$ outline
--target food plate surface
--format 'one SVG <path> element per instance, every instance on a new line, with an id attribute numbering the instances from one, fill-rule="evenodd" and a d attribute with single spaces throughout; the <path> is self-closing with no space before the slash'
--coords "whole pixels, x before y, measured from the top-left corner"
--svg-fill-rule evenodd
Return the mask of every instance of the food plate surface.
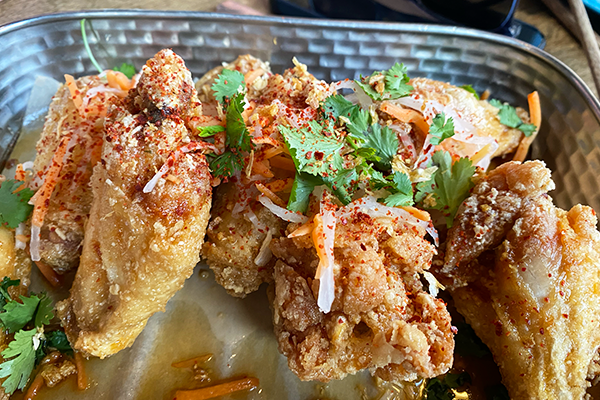
<path id="1" fill-rule="evenodd" d="M 240 54 L 249 53 L 271 63 L 273 72 L 281 72 L 292 65 L 292 56 L 308 65 L 309 71 L 319 78 L 330 81 L 356 77 L 387 68 L 397 61 L 405 63 L 410 77 L 427 77 L 459 85 L 470 84 L 479 92 L 490 90 L 491 96 L 526 108 L 526 95 L 536 89 L 540 95 L 543 119 L 540 134 L 532 146 L 531 157 L 544 160 L 552 171 L 558 189 L 551 193 L 557 205 L 564 208 L 583 202 L 600 211 L 600 105 L 582 81 L 566 66 L 548 54 L 525 43 L 501 36 L 468 29 L 438 26 L 238 16 L 209 13 L 130 11 L 112 10 L 51 15 L 14 23 L 0 28 L 0 169 L 4 166 L 17 140 L 36 75 L 62 80 L 65 73 L 77 76 L 96 73 L 84 49 L 79 22 L 81 18 L 87 18 L 98 35 L 88 34 L 89 41 L 100 64 L 107 68 L 126 62 L 133 63 L 138 69 L 160 49 L 169 47 L 184 58 L 195 79 L 224 61 L 232 61 Z M 103 361 L 94 360 L 89 363 L 89 374 L 94 385 L 85 392 L 76 394 L 77 398 L 168 399 L 174 388 L 188 386 L 192 379 L 189 373 L 171 368 L 172 362 L 210 352 L 216 356 L 209 366 L 220 379 L 248 374 L 261 379 L 261 390 L 252 392 L 251 399 L 359 398 L 362 386 L 369 397 L 377 394 L 367 373 L 326 385 L 300 382 L 287 368 L 285 358 L 277 353 L 276 342 L 271 327 L 271 318 L 264 288 L 243 300 L 231 298 L 217 285 L 205 266 L 199 265 L 197 272 L 168 304 L 166 312 L 155 315 L 133 347 Z M 48 392 L 54 398 L 67 398 L 75 394 L 74 384 L 70 382 Z"/>

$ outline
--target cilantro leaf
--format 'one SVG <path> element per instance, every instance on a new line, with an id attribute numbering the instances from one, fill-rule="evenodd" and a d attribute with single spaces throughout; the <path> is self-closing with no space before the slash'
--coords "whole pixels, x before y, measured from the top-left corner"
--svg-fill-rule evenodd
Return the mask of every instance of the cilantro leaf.
<path id="1" fill-rule="evenodd" d="M 392 194 L 388 196 L 384 199 L 384 204 L 391 207 L 400 206 L 410 206 L 414 204 L 413 197 L 413 192 L 412 183 L 407 175 L 396 171 L 392 176 L 391 187 Z"/>
<path id="2" fill-rule="evenodd" d="M 39 297 L 39 304 L 36 311 L 35 316 L 35 327 L 42 327 L 42 325 L 46 325 L 50 323 L 50 320 L 54 317 L 52 301 L 44 292 Z M 36 295 L 31 297 L 37 297 Z"/>
<path id="3" fill-rule="evenodd" d="M 233 176 L 235 172 L 239 171 L 243 168 L 244 160 L 243 156 L 237 152 L 227 151 L 222 154 L 218 156 L 211 159 L 209 163 L 209 167 L 214 177 L 229 177 Z"/>
<path id="4" fill-rule="evenodd" d="M 454 123 L 452 117 L 448 117 L 447 120 L 444 112 L 438 114 L 433 118 L 429 133 L 433 136 L 430 137 L 430 143 L 434 145 L 438 145 L 446 139 L 451 137 L 455 134 L 454 129 Z"/>
<path id="5" fill-rule="evenodd" d="M 528 124 L 522 123 L 522 124 L 518 126 L 518 129 L 522 131 L 525 136 L 528 137 L 530 136 L 536 131 L 537 127 L 533 124 Z"/>
<path id="6" fill-rule="evenodd" d="M 468 324 L 463 322 L 459 322 L 455 324 L 459 331 L 455 337 L 455 349 L 458 354 L 462 356 L 470 356 L 478 358 L 482 358 L 491 354 L 488 348 L 475 333 L 471 326 Z"/>
<path id="7" fill-rule="evenodd" d="M 223 69 L 211 87 L 215 93 L 215 97 L 219 103 L 223 103 L 226 98 L 231 98 L 245 88 L 244 75 L 238 71 L 226 69 Z"/>
<path id="8" fill-rule="evenodd" d="M 361 80 L 357 80 L 355 81 L 363 90 L 368 95 L 374 100 L 376 101 L 380 101 L 384 100 L 384 97 L 371 86 L 368 82 L 369 77 L 366 77 L 367 82 L 362 82 Z"/>
<path id="9" fill-rule="evenodd" d="M 242 94 L 238 94 L 232 97 L 230 104 L 228 106 L 226 116 L 226 130 L 227 134 L 226 139 L 226 145 L 231 148 L 236 148 L 242 151 L 250 151 L 253 147 L 250 134 L 247 129 L 242 116 L 244 109 L 244 97 Z"/>
<path id="10" fill-rule="evenodd" d="M 27 188 L 17 191 L 25 182 L 8 179 L 0 184 L 0 225 L 8 226 L 8 228 L 16 228 L 19 224 L 27 219 L 33 209 L 33 206 L 28 204 L 28 202 L 34 193 L 31 189 Z"/>
<path id="11" fill-rule="evenodd" d="M 8 346 L 1 354 L 5 361 L 0 366 L 0 378 L 7 378 L 2 384 L 7 394 L 12 394 L 15 390 L 24 388 L 28 381 L 35 365 L 35 351 L 33 342 L 33 338 L 36 333 L 36 328 L 28 331 L 21 330 L 15 334 L 14 340 L 10 342 Z"/>
<path id="12" fill-rule="evenodd" d="M 501 108 L 503 104 L 502 102 L 496 99 L 491 99 L 487 102 L 491 105 L 497 108 Z"/>
<path id="13" fill-rule="evenodd" d="M 196 134 L 200 137 L 209 137 L 219 132 L 222 132 L 226 130 L 223 126 L 219 125 L 211 125 L 213 126 L 198 127 L 199 132 Z"/>
<path id="14" fill-rule="evenodd" d="M 40 300 L 36 295 L 29 296 L 31 297 L 20 296 L 22 303 L 15 301 L 8 302 L 3 308 L 5 312 L 0 313 L 0 319 L 4 327 L 11 333 L 13 333 L 21 329 L 32 320 Z"/>
<path id="15" fill-rule="evenodd" d="M 406 68 L 404 64 L 400 64 L 396 62 L 390 69 L 384 72 L 385 78 L 385 85 L 386 91 L 390 93 L 391 99 L 395 99 L 409 95 L 413 88 L 411 85 L 407 85 L 410 79 L 406 73 Z"/>
<path id="16" fill-rule="evenodd" d="M 335 94 L 327 97 L 324 101 L 322 107 L 326 118 L 330 118 L 336 119 L 341 116 L 349 117 L 349 113 L 351 109 L 356 106 L 352 102 L 348 101 L 345 97 L 339 94 Z"/>
<path id="17" fill-rule="evenodd" d="M 3 305 L 12 300 L 11 296 L 8 292 L 8 288 L 11 286 L 17 286 L 21 283 L 19 279 L 11 280 L 9 277 L 5 276 L 0 284 L 0 305 L 4 306 Z"/>
<path id="18" fill-rule="evenodd" d="M 480 97 L 475 90 L 469 83 L 468 85 L 464 85 L 460 86 L 459 87 L 471 93 L 475 96 L 477 100 L 480 100 Z"/>
<path id="19" fill-rule="evenodd" d="M 290 197 L 288 202 L 287 209 L 291 211 L 305 213 L 308 207 L 310 195 L 313 191 L 315 187 L 323 184 L 322 179 L 306 173 L 296 172 L 295 179 L 291 191 Z"/>
<path id="20" fill-rule="evenodd" d="M 297 129 L 284 126 L 280 126 L 279 129 L 283 137 L 298 171 L 305 172 L 314 175 L 328 176 L 332 174 L 336 174 L 342 169 L 343 159 L 340 153 L 344 143 L 333 137 L 328 137 L 322 134 L 323 128 L 318 122 L 311 120 L 307 126 Z"/>
<path id="21" fill-rule="evenodd" d="M 66 353 L 72 353 L 73 350 L 64 332 L 59 330 L 54 330 L 56 331 L 52 331 L 45 335 L 46 337 L 46 346 L 53 348 L 61 352 Z"/>
<path id="22" fill-rule="evenodd" d="M 512 128 L 516 128 L 523 123 L 517 114 L 515 108 L 507 104 L 503 104 L 500 108 L 498 115 L 501 123 L 507 126 Z"/>
<path id="23" fill-rule="evenodd" d="M 439 166 L 437 170 L 429 181 L 421 183 L 417 185 L 417 191 L 416 200 L 424 205 L 425 208 L 432 208 L 441 211 L 446 217 L 447 226 L 450 227 L 461 203 L 468 196 L 470 189 L 474 186 L 472 178 L 476 168 L 468 158 L 462 158 L 453 163 L 452 158 L 448 152 L 444 151 L 438 151 L 432 155 L 433 162 Z M 429 197 L 435 202 L 431 205 L 426 202 Z"/>
<path id="24" fill-rule="evenodd" d="M 438 203 L 437 208 L 446 215 L 447 226 L 450 227 L 458 209 L 463 200 L 468 196 L 470 189 L 474 186 L 472 178 L 476 168 L 468 158 L 461 158 L 452 164 L 452 158 L 448 152 L 436 152 L 433 156 L 433 161 L 440 166 L 435 175 L 435 182 L 437 187 L 434 191 L 438 199 Z"/>
<path id="25" fill-rule="evenodd" d="M 371 124 L 371 117 L 367 110 L 362 109 L 359 105 L 355 105 L 353 104 L 342 96 L 336 94 L 326 98 L 323 104 L 323 110 L 326 118 L 332 118 L 337 121 L 340 120 L 345 124 L 349 134 L 353 140 L 349 142 L 353 148 L 357 149 L 356 141 L 363 142 L 361 135 L 366 131 Z"/>
<path id="26" fill-rule="evenodd" d="M 382 126 L 378 124 L 374 124 L 369 128 L 368 133 L 365 137 L 365 147 L 369 147 L 376 150 L 375 155 L 381 160 L 373 162 L 377 167 L 383 170 L 389 170 L 391 167 L 391 161 L 397 154 L 399 143 L 396 133 L 386 126 Z"/>
<path id="27" fill-rule="evenodd" d="M 328 177 L 322 179 L 324 182 L 344 205 L 349 204 L 352 200 L 352 192 L 357 182 L 358 175 L 355 169 L 351 169 L 349 170 L 345 170 L 336 175 L 332 178 Z"/>
<path id="28" fill-rule="evenodd" d="M 114 71 L 120 72 L 127 76 L 128 79 L 132 79 L 136 72 L 136 70 L 134 66 L 130 64 L 126 63 L 122 63 L 120 67 L 118 66 L 114 67 L 113 70 Z"/>

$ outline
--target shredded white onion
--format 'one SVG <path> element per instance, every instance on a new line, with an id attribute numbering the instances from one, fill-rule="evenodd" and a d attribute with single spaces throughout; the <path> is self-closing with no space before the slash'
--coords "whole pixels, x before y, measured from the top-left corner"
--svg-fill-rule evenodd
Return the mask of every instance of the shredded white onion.
<path id="1" fill-rule="evenodd" d="M 17 227 L 15 233 L 15 248 L 18 249 L 24 250 L 26 247 L 26 242 L 24 242 L 18 239 L 18 237 L 25 234 L 25 225 L 22 221 Z"/>
<path id="2" fill-rule="evenodd" d="M 425 279 L 429 284 L 429 292 L 433 297 L 437 297 L 438 293 L 439 293 L 439 289 L 444 290 L 445 290 L 445 287 L 436 279 L 434 275 L 427 271 L 423 271 L 423 275 Z"/>
<path id="3" fill-rule="evenodd" d="M 426 231 L 434 240 L 435 246 L 438 247 L 439 247 L 439 236 L 437 231 L 431 222 L 430 224 L 426 227 Z"/>
<path id="4" fill-rule="evenodd" d="M 270 249 L 269 245 L 272 239 L 273 235 L 271 230 L 269 230 L 262 244 L 258 254 L 254 260 L 254 262 L 257 266 L 262 267 L 266 265 L 270 261 L 272 257 L 272 253 Z"/>
<path id="5" fill-rule="evenodd" d="M 82 106 L 83 108 L 87 107 L 92 97 L 99 93 L 107 93 L 114 94 L 118 96 L 125 97 L 128 92 L 120 89 L 113 88 L 103 85 L 98 86 L 88 89 L 82 101 Z"/>
<path id="6" fill-rule="evenodd" d="M 290 211 L 275 204 L 274 202 L 264 195 L 261 194 L 257 200 L 262 204 L 268 209 L 275 215 L 284 220 L 289 222 L 300 223 L 306 223 L 309 218 L 299 213 Z"/>
<path id="7" fill-rule="evenodd" d="M 249 208 L 244 214 L 244 217 L 252 223 L 256 229 L 263 232 L 267 230 L 267 228 L 265 224 L 261 222 L 253 211 Z"/>
<path id="8" fill-rule="evenodd" d="M 331 86 L 333 90 L 346 89 L 352 89 L 356 96 L 356 100 L 361 107 L 368 109 L 374 102 L 354 80 L 347 79 L 332 84 Z M 354 102 L 351 98 L 354 99 L 353 97 L 347 99 Z"/>
<path id="9" fill-rule="evenodd" d="M 33 169 L 34 165 L 33 161 L 27 161 L 22 163 L 22 167 L 24 170 Z"/>
<path id="10" fill-rule="evenodd" d="M 320 206 L 320 213 L 323 224 L 323 229 L 325 252 L 327 259 L 327 266 L 320 261 L 316 273 L 316 279 L 319 279 L 319 291 L 317 303 L 321 311 L 325 313 L 330 312 L 335 296 L 334 263 L 334 253 L 335 231 L 337 218 L 333 204 L 327 200 L 326 191 L 322 191 Z"/>
<path id="11" fill-rule="evenodd" d="M 40 233 L 41 227 L 32 224 L 31 229 L 31 236 L 30 253 L 32 261 L 41 261 L 40 250 Z"/>

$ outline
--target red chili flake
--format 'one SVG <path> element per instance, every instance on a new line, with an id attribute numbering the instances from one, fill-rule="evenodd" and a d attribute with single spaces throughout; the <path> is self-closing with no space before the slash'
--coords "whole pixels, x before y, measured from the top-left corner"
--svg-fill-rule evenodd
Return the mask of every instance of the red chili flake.
<path id="1" fill-rule="evenodd" d="M 316 151 L 314 155 L 315 159 L 318 161 L 322 161 L 324 158 L 324 153 L 319 151 Z"/>
<path id="2" fill-rule="evenodd" d="M 539 332 L 541 332 L 539 333 L 543 335 L 544 333 L 544 328 L 540 328 Z"/>
<path id="3" fill-rule="evenodd" d="M 312 151 L 308 151 L 305 156 L 306 159 L 310 159 L 312 156 Z"/>
<path id="4" fill-rule="evenodd" d="M 563 314 L 561 315 L 565 318 L 568 318 L 569 317 L 568 314 Z"/>

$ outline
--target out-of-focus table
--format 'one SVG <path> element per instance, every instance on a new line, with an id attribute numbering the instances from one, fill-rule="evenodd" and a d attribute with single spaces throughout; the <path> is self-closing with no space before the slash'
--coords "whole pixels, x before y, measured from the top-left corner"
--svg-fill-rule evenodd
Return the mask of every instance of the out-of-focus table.
<path id="1" fill-rule="evenodd" d="M 0 0 L 0 25 L 19 20 L 43 14 L 60 12 L 92 9 L 115 8 L 167 10 L 207 11 L 213 11 L 224 0 L 176 0 L 170 1 L 156 0 L 26 0 Z M 589 86 L 596 93 L 591 75 L 584 52 L 578 42 L 571 35 L 550 13 L 538 0 L 522 0 L 517 13 L 517 17 L 536 26 L 546 36 L 547 44 L 545 50 L 569 65 Z M 269 13 L 269 0 L 237 0 L 238 3 L 251 7 L 262 13 Z"/>

